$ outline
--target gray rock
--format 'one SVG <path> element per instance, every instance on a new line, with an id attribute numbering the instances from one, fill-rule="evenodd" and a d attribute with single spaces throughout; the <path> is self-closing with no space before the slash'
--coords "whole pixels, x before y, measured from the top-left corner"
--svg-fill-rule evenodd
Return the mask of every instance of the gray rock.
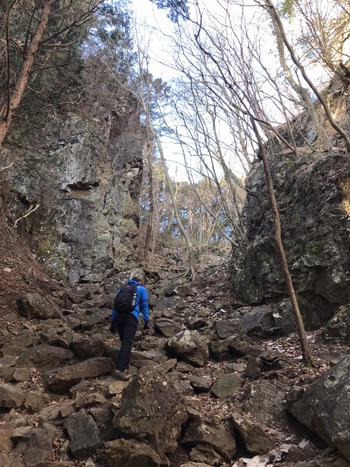
<path id="1" fill-rule="evenodd" d="M 181 331 L 181 326 L 173 320 L 169 319 L 162 318 L 158 319 L 154 319 L 154 327 L 155 331 L 160 333 L 164 336 L 167 337 L 171 337 L 173 336 Z"/>
<path id="2" fill-rule="evenodd" d="M 346 459 L 350 460 L 350 393 L 349 389 L 350 385 L 350 356 L 347 356 L 340 362 L 317 380 L 305 391 L 298 401 L 291 405 L 291 412 L 298 420 L 323 439 L 330 445 L 335 446 Z"/>
<path id="3" fill-rule="evenodd" d="M 87 414 L 83 408 L 79 412 L 71 416 L 65 421 L 64 426 L 68 433 L 70 440 L 69 448 L 74 458 L 79 460 L 83 459 L 87 459 L 91 456 L 103 445 L 99 435 L 99 431 L 96 424 L 91 416 Z"/>
<path id="4" fill-rule="evenodd" d="M 251 419 L 247 416 L 236 413 L 231 414 L 231 419 L 240 436 L 244 443 L 245 447 L 248 452 L 255 454 L 265 454 L 271 450 L 274 446 L 274 441 L 266 433 L 261 426 L 260 422 L 256 422 Z"/>
<path id="5" fill-rule="evenodd" d="M 48 390 L 55 393 L 61 393 L 67 391 L 81 380 L 85 378 L 92 378 L 110 373 L 115 367 L 115 363 L 109 358 L 97 357 L 95 358 L 91 358 L 83 362 L 61 368 L 44 373 L 43 380 L 44 387 Z"/>
<path id="6" fill-rule="evenodd" d="M 254 418 L 257 422 L 261 422 L 265 426 L 274 426 L 285 425 L 288 421 L 288 416 L 284 402 L 286 395 L 289 391 L 290 388 L 286 385 L 276 382 L 273 383 L 265 380 L 251 382 L 243 404 L 243 409 L 248 413 L 254 414 Z"/>
<path id="7" fill-rule="evenodd" d="M 167 349 L 177 357 L 186 361 L 196 366 L 203 366 L 207 360 L 209 355 L 208 345 L 204 339 L 200 335 L 197 331 L 184 330 L 174 336 L 168 340 L 167 345 Z"/>
<path id="8" fill-rule="evenodd" d="M 25 398 L 25 394 L 20 390 L 15 387 L 15 386 L 7 384 L 0 384 L 0 407 L 7 408 L 16 408 L 20 407 L 23 403 Z"/>
<path id="9" fill-rule="evenodd" d="M 114 467 L 133 467 L 146 465 L 149 467 L 170 467 L 170 465 L 166 458 L 162 459 L 157 452 L 148 445 L 137 440 L 118 439 L 106 443 L 108 459 L 110 464 Z"/>
<path id="10" fill-rule="evenodd" d="M 341 342 L 346 344 L 350 344 L 350 306 L 346 305 L 339 308 L 335 314 L 332 318 L 327 324 L 322 331 L 322 337 L 326 340 L 330 340 L 331 342 L 335 338 Z"/>
<path id="11" fill-rule="evenodd" d="M 213 328 L 217 334 L 220 339 L 225 339 L 237 334 L 241 335 L 245 335 L 248 331 L 240 319 L 226 319 L 228 320 L 223 319 L 215 322 Z"/>
<path id="12" fill-rule="evenodd" d="M 18 432 L 13 434 L 12 438 L 16 441 L 16 452 L 21 453 L 24 459 L 25 465 L 29 467 L 35 467 L 46 461 L 50 461 L 52 457 L 52 438 L 46 430 L 40 428 L 32 429 L 27 431 L 23 431 L 23 435 Z"/>
<path id="13" fill-rule="evenodd" d="M 248 312 L 244 313 L 241 319 L 247 331 L 247 334 L 251 336 L 257 336 L 266 337 L 271 335 L 275 332 L 274 325 L 274 321 L 271 307 L 266 306 L 262 307 L 257 307 L 253 308 Z"/>
<path id="14" fill-rule="evenodd" d="M 347 194 L 346 188 L 348 177 L 346 166 L 347 154 L 335 151 L 320 153 L 311 149 L 298 151 L 298 157 L 292 153 L 281 155 L 276 148 L 270 152 L 267 146 L 273 180 L 280 211 L 284 246 L 293 282 L 297 290 L 299 305 L 307 328 L 315 328 L 327 322 L 340 305 L 350 303 L 350 262 L 348 214 L 346 206 Z M 248 243 L 243 253 L 239 248 L 233 248 L 230 272 L 232 279 L 232 292 L 236 299 L 245 303 L 258 305 L 265 302 L 277 302 L 287 297 L 287 291 L 280 262 L 275 244 L 273 218 L 262 165 L 260 162 L 254 165 L 247 179 L 246 185 L 249 194 L 246 199 L 243 218 L 248 239 Z"/>
<path id="15" fill-rule="evenodd" d="M 91 337 L 83 337 L 76 335 L 72 340 L 70 347 L 73 351 L 76 356 L 82 358 L 98 357 L 103 356 L 106 349 L 105 343 L 100 339 L 95 339 Z"/>
<path id="16" fill-rule="evenodd" d="M 50 370 L 66 364 L 72 361 L 74 357 L 74 353 L 70 350 L 48 345 L 43 344 L 31 348 L 24 351 L 20 356 L 17 363 L 18 367 L 33 367 L 38 369 L 44 371 Z"/>
<path id="17" fill-rule="evenodd" d="M 39 392 L 32 391 L 27 394 L 24 403 L 24 407 L 33 412 L 40 412 L 41 409 L 50 402 L 50 398 L 47 394 Z"/>
<path id="18" fill-rule="evenodd" d="M 133 379 L 124 392 L 122 398 L 120 408 L 116 414 L 113 421 L 113 425 L 118 433 L 122 436 L 128 438 L 133 437 L 143 441 L 148 441 L 148 443 L 159 455 L 174 452 L 177 446 L 177 441 L 183 425 L 187 418 L 186 410 L 182 398 L 181 394 L 173 384 L 155 368 L 146 368 L 140 370 L 137 377 Z"/>
<path id="19" fill-rule="evenodd" d="M 62 314 L 58 306 L 53 302 L 49 301 L 38 293 L 29 293 L 24 296 L 19 298 L 17 301 L 17 306 L 19 314 L 27 319 L 31 319 L 35 318 L 42 319 L 61 318 Z"/>
<path id="20" fill-rule="evenodd" d="M 236 451 L 236 442 L 233 432 L 227 424 L 223 423 L 219 425 L 199 419 L 192 419 L 186 431 L 182 440 L 182 444 L 190 446 L 198 452 L 190 452 L 191 460 L 200 461 L 208 461 L 214 458 L 222 462 L 231 460 Z M 201 451 L 205 451 L 207 458 L 205 459 L 199 459 L 203 456 L 198 454 Z M 213 463 L 210 465 L 218 465 Z"/>
<path id="21" fill-rule="evenodd" d="M 229 397 L 234 398 L 239 390 L 243 383 L 243 380 L 241 376 L 236 374 L 228 374 L 221 378 L 213 384 L 210 391 L 216 397 L 220 398 L 224 398 Z"/>
<path id="22" fill-rule="evenodd" d="M 253 356 L 257 356 L 261 353 L 262 349 L 257 343 L 247 336 L 235 335 L 225 339 L 219 341 L 211 342 L 209 346 L 211 354 L 216 361 L 222 361 L 247 355 Z"/>

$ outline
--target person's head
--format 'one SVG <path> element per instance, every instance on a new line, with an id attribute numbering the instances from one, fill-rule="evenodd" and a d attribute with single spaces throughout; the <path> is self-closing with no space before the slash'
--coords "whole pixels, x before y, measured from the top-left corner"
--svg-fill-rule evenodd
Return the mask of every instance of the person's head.
<path id="1" fill-rule="evenodd" d="M 136 283 L 141 284 L 142 281 L 141 280 L 139 277 L 135 276 L 136 277 L 132 277 L 132 280 L 138 282 Z"/>

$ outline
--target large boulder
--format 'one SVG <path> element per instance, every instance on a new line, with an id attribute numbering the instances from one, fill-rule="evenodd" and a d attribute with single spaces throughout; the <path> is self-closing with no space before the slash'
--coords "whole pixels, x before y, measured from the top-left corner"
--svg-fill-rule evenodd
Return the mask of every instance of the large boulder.
<path id="1" fill-rule="evenodd" d="M 273 151 L 267 146 L 269 160 L 281 217 L 282 235 L 288 263 L 299 301 L 299 305 L 307 327 L 314 328 L 327 322 L 338 306 L 350 302 L 350 260 L 348 215 L 349 217 L 348 189 L 350 181 L 347 162 L 349 155 L 341 151 L 317 152 L 309 148 L 300 148 L 297 156 L 276 143 Z M 247 241 L 244 251 L 234 247 L 231 265 L 232 291 L 236 299 L 248 304 L 274 303 L 288 296 L 275 238 L 273 214 L 268 194 L 263 165 L 259 162 L 253 166 L 246 183 L 248 195 L 246 201 L 243 217 L 247 234 Z"/>
<path id="2" fill-rule="evenodd" d="M 199 418 L 195 418 L 191 420 L 185 432 L 184 436 L 182 440 L 182 444 L 190 449 L 190 459 L 196 462 L 210 462 L 210 465 L 220 465 L 224 462 L 230 461 L 236 452 L 236 442 L 233 431 L 232 426 L 228 423 L 217 424 L 212 422 L 202 420 Z"/>
<path id="3" fill-rule="evenodd" d="M 81 409 L 78 413 L 74 414 L 67 419 L 64 424 L 64 428 L 67 430 L 70 440 L 70 451 L 75 459 L 86 459 L 93 455 L 96 451 L 96 450 L 102 446 L 102 441 L 100 437 L 98 428 L 92 417 L 86 413 L 84 409 Z"/>
<path id="4" fill-rule="evenodd" d="M 178 438 L 181 432 L 183 426 L 187 419 L 187 414 L 182 396 L 176 386 L 171 383 L 164 374 L 161 367 L 159 372 L 156 367 L 147 367 L 140 370 L 136 378 L 133 379 L 124 392 L 123 395 L 120 408 L 116 414 L 113 421 L 113 425 L 119 435 L 125 438 L 135 438 L 150 445 L 159 455 L 173 453 L 177 447 Z"/>
<path id="5" fill-rule="evenodd" d="M 43 384 L 46 390 L 48 390 L 54 393 L 63 393 L 67 391 L 81 380 L 87 378 L 93 378 L 110 373 L 115 367 L 114 363 L 110 358 L 98 357 L 94 357 L 81 362 L 49 371 L 43 374 Z"/>
<path id="6" fill-rule="evenodd" d="M 178 333 L 174 336 L 169 339 L 167 343 L 167 349 L 170 353 L 174 355 L 180 359 L 184 360 L 196 366 L 203 366 L 207 360 L 209 356 L 209 351 L 207 343 L 203 337 L 196 331 L 185 330 Z"/>
<path id="7" fill-rule="evenodd" d="M 326 441 L 329 445 L 334 446 L 350 461 L 350 383 L 350 356 L 346 356 L 344 359 L 313 383 L 291 407 L 291 413 L 310 430 L 314 432 Z"/>
<path id="8" fill-rule="evenodd" d="M 19 314 L 27 319 L 31 319 L 35 318 L 39 319 L 62 318 L 62 313 L 57 305 L 51 301 L 41 295 L 37 293 L 29 293 L 24 296 L 19 298 L 17 301 L 17 306 Z"/>

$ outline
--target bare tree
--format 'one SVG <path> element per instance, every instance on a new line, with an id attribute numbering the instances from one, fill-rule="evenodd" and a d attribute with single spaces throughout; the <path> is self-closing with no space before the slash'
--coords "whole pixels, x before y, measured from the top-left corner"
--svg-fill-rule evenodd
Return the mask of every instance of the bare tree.
<path id="1" fill-rule="evenodd" d="M 204 87 L 212 102 L 228 115 L 234 114 L 236 120 L 250 140 L 249 146 L 252 151 L 257 147 L 263 163 L 274 219 L 276 242 L 287 287 L 298 327 L 303 358 L 306 365 L 313 364 L 305 335 L 305 331 L 287 262 L 281 237 L 281 223 L 265 146 L 264 138 L 275 144 L 278 151 L 287 148 L 293 152 L 298 152 L 294 139 L 290 138 L 291 143 L 278 129 L 276 116 L 282 124 L 289 105 L 284 104 L 285 96 L 293 95 L 290 91 L 284 92 L 282 85 L 277 92 L 271 93 L 277 86 L 278 79 L 270 79 L 273 71 L 264 65 L 263 54 L 256 36 L 253 40 L 247 23 L 259 20 L 258 36 L 265 34 L 266 21 L 261 21 L 262 10 L 256 10 L 256 18 L 252 15 L 249 21 L 243 16 L 238 20 L 240 28 L 235 25 L 233 18 L 237 19 L 237 10 L 233 14 L 232 2 L 220 2 L 222 9 L 221 16 L 217 11 L 215 17 L 197 2 L 196 18 L 192 19 L 193 28 L 192 32 L 194 40 L 182 48 L 182 56 L 187 63 L 184 67 L 188 71 L 185 76 L 191 75 L 191 83 L 196 94 L 202 96 Z M 211 134 L 215 135 L 215 125 L 210 128 Z M 208 130 L 204 129 L 205 138 L 208 139 Z M 275 71 L 277 77 L 280 70 L 276 66 Z M 196 111 L 196 122 L 201 121 Z M 187 53 L 190 46 L 191 54 Z M 242 35 L 238 36 L 238 30 Z"/>
<path id="2" fill-rule="evenodd" d="M 332 113 L 328 104 L 322 93 L 310 78 L 305 67 L 298 58 L 295 50 L 287 38 L 283 25 L 279 15 L 271 0 L 264 0 L 264 5 L 271 16 L 274 24 L 282 62 L 285 67 L 286 65 L 282 50 L 282 46 L 281 42 L 283 42 L 289 53 L 292 61 L 300 71 L 304 80 L 317 97 L 325 112 L 327 118 L 330 124 L 344 141 L 347 149 L 350 153 L 350 139 L 348 135 L 340 125 L 336 121 L 333 117 Z M 324 132 L 317 120 L 313 107 L 306 97 L 304 90 L 300 87 L 298 90 L 308 103 L 308 109 L 313 117 L 313 119 L 322 139 L 326 145 Z M 289 78 L 291 83 L 293 83 L 291 76 L 288 72 L 288 68 L 286 66 L 287 75 Z"/>

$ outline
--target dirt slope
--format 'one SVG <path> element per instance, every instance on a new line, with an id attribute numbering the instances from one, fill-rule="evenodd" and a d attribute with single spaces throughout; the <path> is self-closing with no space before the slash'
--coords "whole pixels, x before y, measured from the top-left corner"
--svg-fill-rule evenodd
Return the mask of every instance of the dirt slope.
<path id="1" fill-rule="evenodd" d="M 37 263 L 36 259 L 27 246 L 17 233 L 16 229 L 8 223 L 3 216 L 0 219 L 0 317 L 4 317 L 16 311 L 16 299 L 21 295 L 27 292 L 39 292 L 43 294 L 50 294 L 52 290 L 57 289 L 60 285 L 49 279 L 47 275 L 44 267 Z"/>

